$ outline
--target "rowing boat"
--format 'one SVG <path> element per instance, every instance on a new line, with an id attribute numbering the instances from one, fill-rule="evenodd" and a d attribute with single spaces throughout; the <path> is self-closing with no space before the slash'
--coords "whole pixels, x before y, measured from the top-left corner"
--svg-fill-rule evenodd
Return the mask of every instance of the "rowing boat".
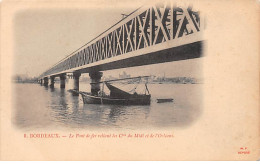
<path id="1" fill-rule="evenodd" d="M 141 94 L 134 91 L 131 93 L 125 91 L 115 86 L 110 83 L 112 80 L 109 81 L 104 81 L 102 82 L 103 84 L 102 90 L 96 95 L 92 94 L 94 93 L 87 92 L 83 92 L 79 91 L 79 94 L 81 94 L 84 104 L 111 104 L 130 105 L 149 105 L 151 100 L 151 96 L 148 89 L 146 82 L 145 85 L 145 93 Z M 104 83 L 110 91 L 110 94 L 105 94 L 104 89 Z M 125 79 L 120 79 L 116 80 L 113 80 L 114 81 L 118 81 L 123 80 Z M 129 79 L 134 79 L 132 78 L 126 78 Z"/>

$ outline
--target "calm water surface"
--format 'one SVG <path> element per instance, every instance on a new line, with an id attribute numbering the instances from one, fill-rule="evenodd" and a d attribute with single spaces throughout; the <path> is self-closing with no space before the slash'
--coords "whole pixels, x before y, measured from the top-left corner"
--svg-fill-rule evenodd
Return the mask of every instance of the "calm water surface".
<path id="1" fill-rule="evenodd" d="M 17 127 L 25 130 L 44 129 L 74 128 L 85 129 L 125 129 L 162 129 L 175 127 L 176 128 L 180 127 L 181 128 L 191 125 L 198 119 L 202 111 L 202 96 L 201 94 L 202 84 L 148 84 L 148 87 L 152 96 L 151 106 L 130 106 L 108 105 L 99 105 L 83 104 L 81 96 L 74 96 L 69 92 L 67 90 L 73 87 L 69 82 L 64 89 L 60 89 L 59 84 L 55 84 L 55 88 L 53 89 L 42 86 L 38 84 L 14 84 L 15 98 L 15 106 L 13 118 L 13 122 Z M 174 98 L 174 103 L 157 103 L 156 98 Z M 85 91 L 89 90 L 89 84 L 84 84 L 80 84 L 80 90 Z"/>

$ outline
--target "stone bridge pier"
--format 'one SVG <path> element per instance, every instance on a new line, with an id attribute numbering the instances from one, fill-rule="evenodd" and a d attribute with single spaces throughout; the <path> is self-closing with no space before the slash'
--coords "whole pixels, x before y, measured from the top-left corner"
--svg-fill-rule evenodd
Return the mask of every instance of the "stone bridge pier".
<path id="1" fill-rule="evenodd" d="M 58 77 L 60 77 L 60 88 L 65 88 L 66 78 L 66 74 L 62 74 Z"/>
<path id="2" fill-rule="evenodd" d="M 100 83 L 99 83 L 103 74 L 102 72 L 93 72 L 89 73 L 89 75 L 91 79 L 91 91 L 92 95 L 97 95 L 100 90 Z"/>
<path id="3" fill-rule="evenodd" d="M 44 77 L 43 82 L 44 80 L 44 86 L 48 87 L 49 80 L 48 77 Z"/>
<path id="4" fill-rule="evenodd" d="M 55 76 L 51 76 L 50 79 L 50 88 L 54 88 L 55 78 Z"/>
<path id="5" fill-rule="evenodd" d="M 73 89 L 77 91 L 79 91 L 79 79 L 81 75 L 81 73 L 79 72 L 74 72 L 73 75 Z M 75 92 L 73 92 L 74 97 L 75 96 L 78 96 L 79 94 Z"/>

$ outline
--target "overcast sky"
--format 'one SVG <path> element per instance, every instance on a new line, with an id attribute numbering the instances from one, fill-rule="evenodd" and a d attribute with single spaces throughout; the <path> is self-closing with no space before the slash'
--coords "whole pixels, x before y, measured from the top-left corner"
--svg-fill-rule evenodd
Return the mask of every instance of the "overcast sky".
<path id="1" fill-rule="evenodd" d="M 18 13 L 14 20 L 15 26 L 15 64 L 15 74 L 28 74 L 28 76 L 38 76 L 43 72 L 56 63 L 104 31 L 117 22 L 122 18 L 122 13 L 127 14 L 131 13 L 135 8 L 121 8 L 113 9 L 109 9 L 101 9 L 97 10 L 91 9 L 73 9 L 53 10 L 55 9 L 47 10 L 28 10 Z M 152 74 L 161 76 L 165 73 L 166 76 L 180 76 L 201 77 L 202 63 L 202 59 L 190 59 L 192 60 L 181 61 L 137 67 L 109 71 L 105 71 L 103 75 L 117 75 L 124 71 L 131 74 L 132 76 L 143 75 L 148 75 Z"/>

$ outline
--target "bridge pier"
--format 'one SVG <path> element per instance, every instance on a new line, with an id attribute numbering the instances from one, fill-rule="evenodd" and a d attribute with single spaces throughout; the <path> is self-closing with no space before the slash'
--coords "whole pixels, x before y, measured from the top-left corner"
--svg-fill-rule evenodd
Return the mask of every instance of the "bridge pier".
<path id="1" fill-rule="evenodd" d="M 42 85 L 43 84 L 43 80 L 41 78 L 40 80 L 40 84 Z"/>
<path id="2" fill-rule="evenodd" d="M 98 93 L 100 90 L 100 83 L 99 83 L 103 74 L 102 72 L 93 72 L 89 73 L 89 74 L 91 81 L 91 94 L 94 95 L 98 95 Z"/>
<path id="3" fill-rule="evenodd" d="M 65 88 L 65 86 L 66 74 L 61 74 L 60 77 L 60 88 Z"/>
<path id="4" fill-rule="evenodd" d="M 73 84 L 74 82 L 73 88 L 74 90 L 79 91 L 79 79 L 81 75 L 82 74 L 78 72 L 74 72 L 73 75 Z M 73 96 L 77 96 L 80 94 L 73 92 Z"/>
<path id="5" fill-rule="evenodd" d="M 54 88 L 55 78 L 55 76 L 51 76 L 50 79 L 50 88 Z"/>
<path id="6" fill-rule="evenodd" d="M 44 80 L 44 86 L 48 87 L 46 86 L 48 86 L 48 81 L 49 83 L 48 78 L 49 77 L 44 77 L 43 82 Z"/>

